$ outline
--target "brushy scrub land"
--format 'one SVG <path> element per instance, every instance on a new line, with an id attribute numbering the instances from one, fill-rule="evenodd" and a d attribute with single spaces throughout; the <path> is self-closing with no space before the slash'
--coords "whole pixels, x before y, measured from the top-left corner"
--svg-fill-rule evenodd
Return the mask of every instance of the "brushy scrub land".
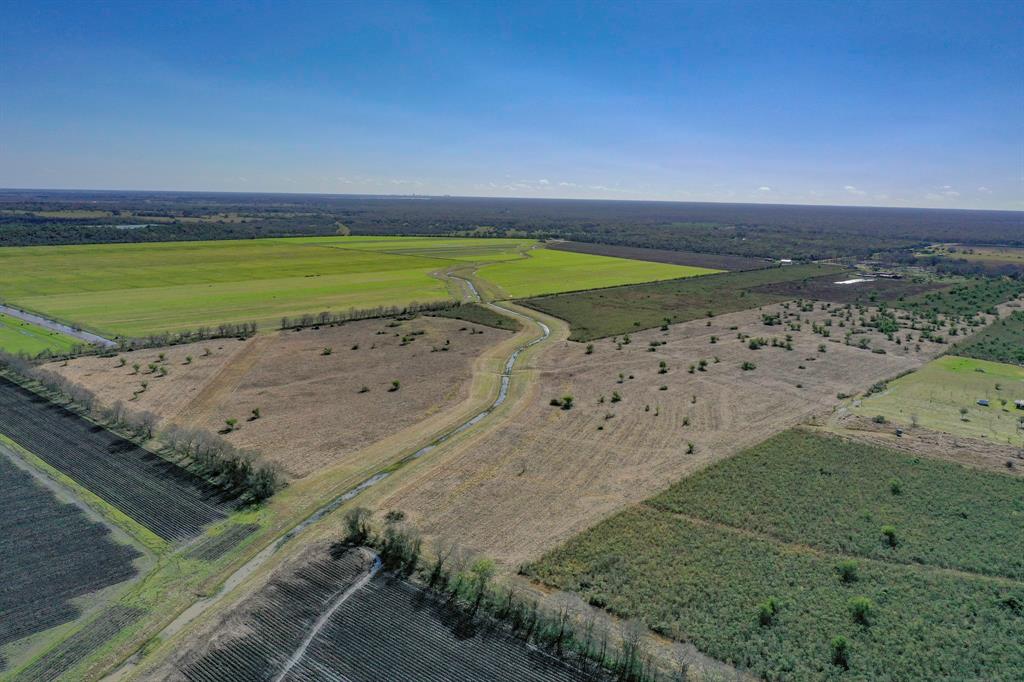
<path id="1" fill-rule="evenodd" d="M 515 239 L 323 237 L 307 238 L 10 248 L 0 249 L 0 270 L 6 275 L 0 295 L 24 308 L 110 336 L 136 337 L 166 331 L 179 331 L 231 322 L 255 321 L 264 326 L 277 326 L 281 317 L 451 300 L 444 278 L 435 275 L 456 266 L 495 263 L 489 266 L 518 292 L 523 286 L 539 286 L 549 292 L 681 276 L 687 268 L 581 254 L 534 251 L 528 259 L 522 253 L 536 242 Z"/>
<path id="2" fill-rule="evenodd" d="M 612 517 L 525 569 L 527 574 L 557 588 L 572 591 L 622 617 L 641 618 L 660 634 L 693 642 L 701 651 L 769 679 L 1011 679 L 1024 665 L 1024 591 L 1020 519 L 1024 509 L 1024 483 L 1015 478 L 970 470 L 948 463 L 916 459 L 888 450 L 801 432 L 788 432 L 676 485 L 649 502 Z M 968 572 L 975 568 L 1014 578 L 993 577 Z M 939 565 L 955 565 L 966 571 L 953 573 Z"/>
<path id="3" fill-rule="evenodd" d="M 46 351 L 57 353 L 70 352 L 75 346 L 83 344 L 79 340 L 44 328 L 4 314 L 0 312 L 0 350 L 15 354 L 23 353 L 34 356 Z"/>
<path id="4" fill-rule="evenodd" d="M 570 340 L 584 341 L 656 327 L 667 322 L 671 324 L 743 310 L 788 300 L 789 296 L 753 291 L 755 287 L 780 282 L 803 280 L 824 275 L 840 274 L 846 270 L 835 266 L 811 264 L 742 272 L 734 272 L 602 290 L 563 294 L 530 299 L 522 303 L 540 311 L 568 321 L 572 328 Z"/>
<path id="5" fill-rule="evenodd" d="M 500 288 L 507 298 L 519 298 L 544 295 L 560 292 L 691 277 L 719 272 L 712 269 L 552 250 L 546 249 L 535 249 L 527 252 L 527 258 L 484 266 L 478 272 L 479 276 Z"/>
<path id="6" fill-rule="evenodd" d="M 463 320 L 499 329 L 511 331 L 517 331 L 522 328 L 522 324 L 516 319 L 501 314 L 486 306 L 476 303 L 469 303 L 454 308 L 428 313 L 432 316 L 443 317 Z"/>
<path id="7" fill-rule="evenodd" d="M 946 356 L 932 361 L 915 372 L 888 383 L 885 390 L 869 396 L 853 409 L 856 414 L 871 418 L 881 417 L 906 427 L 917 425 L 933 430 L 965 436 L 986 438 L 994 442 L 1021 445 L 1020 425 L 1024 410 L 1015 409 L 1015 401 L 1024 399 L 1024 367 L 969 358 Z M 988 406 L 978 404 L 978 400 L 988 400 Z"/>
<path id="8" fill-rule="evenodd" d="M 958 355 L 997 362 L 1014 364 L 1024 366 L 1024 311 L 1014 311 L 1011 315 L 1003 319 L 996 321 L 982 331 L 963 342 L 955 345 L 952 352 Z"/>

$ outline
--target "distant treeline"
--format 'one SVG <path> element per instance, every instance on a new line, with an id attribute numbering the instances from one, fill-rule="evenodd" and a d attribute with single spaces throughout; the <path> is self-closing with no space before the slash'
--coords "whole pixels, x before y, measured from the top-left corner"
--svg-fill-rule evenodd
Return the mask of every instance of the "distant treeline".
<path id="1" fill-rule="evenodd" d="M 906 251 L 936 242 L 984 243 L 1024 246 L 1024 216 L 1021 212 L 660 202 L 256 194 L 24 191 L 0 191 L 0 245 L 130 242 L 334 234 L 429 235 L 560 238 L 583 242 L 794 260 L 867 257 L 878 251 Z M 113 225 L 147 225 L 152 221 L 158 225 L 119 229 Z"/>

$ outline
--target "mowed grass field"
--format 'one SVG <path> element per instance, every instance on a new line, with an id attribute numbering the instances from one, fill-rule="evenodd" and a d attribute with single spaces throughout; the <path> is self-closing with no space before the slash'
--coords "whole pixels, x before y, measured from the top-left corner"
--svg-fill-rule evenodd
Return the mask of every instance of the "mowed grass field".
<path id="1" fill-rule="evenodd" d="M 910 427 L 915 417 L 920 426 L 939 431 L 971 437 L 983 437 L 999 443 L 1021 444 L 1024 433 L 1019 428 L 1024 411 L 1015 408 L 1014 401 L 1024 399 L 1024 368 L 1008 364 L 947 355 L 928 363 L 915 372 L 890 382 L 885 391 L 867 397 L 852 411 L 862 416 L 871 418 L 880 415 L 893 422 Z M 987 399 L 990 404 L 986 407 L 977 404 L 978 399 Z M 961 414 L 961 409 L 966 409 L 966 414 Z"/>
<path id="2" fill-rule="evenodd" d="M 33 356 L 48 350 L 57 353 L 70 351 L 75 345 L 82 344 L 77 339 L 55 332 L 7 315 L 0 313 L 0 350 L 16 354 L 23 353 Z"/>
<path id="3" fill-rule="evenodd" d="M 264 326 L 275 326 L 282 316 L 450 300 L 445 280 L 432 274 L 480 263 L 485 279 L 492 268 L 512 267 L 512 271 L 495 270 L 500 282 L 507 283 L 515 296 L 528 287 L 561 290 L 697 274 L 684 267 L 586 255 L 533 250 L 527 259 L 522 254 L 537 243 L 531 240 L 493 239 L 371 237 L 306 238 L 9 248 L 0 249 L 0 297 L 25 308 L 109 336 L 140 336 L 232 322 L 255 321 Z"/>
<path id="4" fill-rule="evenodd" d="M 667 491 L 588 530 L 526 569 L 527 574 L 559 589 L 570 590 L 624 618 L 640 618 L 660 634 L 691 642 L 704 652 L 771 680 L 1002 680 L 1017 679 L 1024 666 L 1024 581 L 1024 538 L 1019 531 L 1024 508 L 1024 481 L 833 437 L 791 430 L 671 487 Z M 838 658 L 833 640 L 845 639 L 845 653 Z M 883 530 L 887 525 L 895 530 L 892 544 Z"/>
<path id="5" fill-rule="evenodd" d="M 485 266 L 478 269 L 478 276 L 497 286 L 509 298 L 521 298 L 563 292 L 690 277 L 721 272 L 713 269 L 652 262 L 545 249 L 534 249 L 527 253 L 527 258 Z"/>

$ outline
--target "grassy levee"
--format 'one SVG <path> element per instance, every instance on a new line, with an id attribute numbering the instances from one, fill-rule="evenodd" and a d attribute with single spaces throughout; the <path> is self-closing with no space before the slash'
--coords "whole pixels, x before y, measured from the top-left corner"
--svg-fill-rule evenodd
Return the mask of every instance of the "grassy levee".
<path id="1" fill-rule="evenodd" d="M 353 504 L 362 504 L 375 487 L 327 515 L 323 522 L 310 526 L 298 542 L 290 542 L 272 551 L 264 560 L 251 561 L 298 524 L 311 517 L 321 507 L 380 471 L 392 471 L 389 481 L 405 470 L 398 464 L 410 454 L 472 416 L 491 403 L 496 395 L 504 362 L 513 349 L 537 335 L 536 325 L 528 324 L 522 330 L 491 349 L 476 361 L 470 395 L 459 405 L 375 443 L 340 464 L 295 481 L 271 498 L 263 507 L 233 514 L 224 524 L 255 524 L 259 527 L 242 542 L 211 563 L 183 557 L 187 550 L 163 555 L 157 567 L 118 603 L 127 607 L 145 609 L 147 615 L 97 649 L 71 672 L 73 679 L 95 679 L 121 664 L 125 659 L 142 648 L 146 652 L 139 669 L 128 676 L 132 678 L 154 668 L 186 636 L 188 628 L 164 633 L 164 629 L 195 603 L 196 595 L 214 598 L 213 607 L 202 610 L 188 626 L 200 625 L 250 592 L 253 586 L 266 581 L 273 568 L 307 543 L 325 536 L 336 537 L 344 511 Z M 513 381 L 509 399 L 522 390 L 518 379 Z M 472 433 L 472 428 L 446 442 L 446 447 Z M 440 450 L 415 463 L 428 463 Z M 204 537 L 218 533 L 219 526 L 212 529 Z"/>
<path id="2" fill-rule="evenodd" d="M 1024 667 L 1024 538 L 1019 531 L 1024 508 L 1024 481 L 836 438 L 795 431 L 775 437 L 593 527 L 524 569 L 526 574 L 554 588 L 576 592 L 586 600 L 624 618 L 639 618 L 661 635 L 694 643 L 702 652 L 770 680 L 891 679 L 1013 679 Z M 846 656 L 837 656 L 832 642 L 836 636 L 847 640 Z"/>
<path id="3" fill-rule="evenodd" d="M 0 350 L 15 354 L 23 353 L 34 356 L 46 351 L 50 351 L 57 354 L 71 351 L 77 346 L 83 345 L 81 341 L 66 335 L 46 329 L 5 314 L 0 313 Z"/>
<path id="4" fill-rule="evenodd" d="M 1024 416 L 1024 411 L 1015 408 L 1014 401 L 1024 399 L 1024 368 L 1014 365 L 954 356 L 945 356 L 933 360 L 916 371 L 888 383 L 885 390 L 867 397 L 858 406 L 850 408 L 854 413 L 869 418 L 881 417 L 903 426 L 919 425 L 932 430 L 1021 446 L 1020 418 Z M 978 405 L 978 400 L 988 400 L 989 406 Z"/>
<path id="5" fill-rule="evenodd" d="M 843 273 L 845 269 L 837 266 L 810 264 L 740 272 L 730 272 L 658 282 L 531 298 L 520 302 L 530 307 L 569 322 L 572 328 L 571 340 L 584 341 L 647 329 L 661 325 L 667 320 L 674 323 L 753 308 L 783 301 L 790 297 L 752 291 L 756 287 L 771 283 L 812 278 L 824 275 Z"/>

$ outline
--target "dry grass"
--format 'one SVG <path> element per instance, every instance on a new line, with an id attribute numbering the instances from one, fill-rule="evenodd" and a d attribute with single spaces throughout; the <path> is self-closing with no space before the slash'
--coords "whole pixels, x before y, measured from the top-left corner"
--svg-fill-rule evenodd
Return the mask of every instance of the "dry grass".
<path id="1" fill-rule="evenodd" d="M 512 334 L 458 320 L 423 317 L 389 326 L 389 320 L 367 320 L 334 327 L 258 336 L 245 342 L 229 341 L 125 354 L 126 367 L 117 367 L 117 359 L 83 358 L 72 361 L 67 367 L 49 366 L 95 391 L 105 404 L 123 399 L 133 409 L 151 410 L 167 421 L 223 431 L 226 419 L 237 419 L 236 429 L 223 435 L 237 446 L 258 450 L 266 459 L 278 463 L 290 477 L 302 477 L 339 462 L 372 443 L 456 405 L 468 397 L 474 362 L 484 351 Z M 167 355 L 168 376 L 132 375 L 131 365 L 138 361 L 144 374 L 149 363 L 157 361 L 159 351 Z M 127 402 L 144 379 L 149 387 L 135 401 Z M 203 346 L 210 346 L 214 355 L 201 357 Z M 259 419 L 251 419 L 253 409 L 260 409 Z M 194 356 L 191 365 L 184 365 L 186 355 Z M 401 382 L 399 390 L 390 390 L 395 380 Z"/>
<path id="2" fill-rule="evenodd" d="M 855 393 L 879 381 L 917 367 L 945 348 L 925 341 L 920 351 L 896 345 L 878 334 L 868 334 L 873 348 L 886 348 L 884 355 L 826 340 L 812 333 L 807 318 L 824 319 L 826 312 L 804 313 L 803 332 L 762 324 L 761 313 L 783 310 L 776 305 L 737 313 L 676 325 L 666 332 L 652 330 L 632 335 L 632 342 L 618 350 L 612 339 L 598 341 L 589 355 L 584 345 L 561 340 L 532 360 L 537 375 L 526 395 L 493 428 L 476 435 L 381 486 L 379 508 L 404 510 L 425 533 L 487 554 L 512 567 L 535 557 L 617 510 L 646 498 L 683 476 L 836 405 L 838 393 Z M 766 337 L 793 335 L 793 351 L 769 347 L 753 350 L 736 338 L 737 332 Z M 573 395 L 576 407 L 567 411 L 549 405 L 550 398 Z M 703 358 L 709 362 L 705 372 L 687 370 Z M 741 370 L 743 361 L 756 362 L 756 370 Z M 648 353 L 649 341 L 667 342 Z M 662 359 L 668 364 L 668 374 L 658 373 Z M 623 396 L 620 402 L 611 403 L 614 390 Z M 825 342 L 827 353 L 817 350 Z"/>

